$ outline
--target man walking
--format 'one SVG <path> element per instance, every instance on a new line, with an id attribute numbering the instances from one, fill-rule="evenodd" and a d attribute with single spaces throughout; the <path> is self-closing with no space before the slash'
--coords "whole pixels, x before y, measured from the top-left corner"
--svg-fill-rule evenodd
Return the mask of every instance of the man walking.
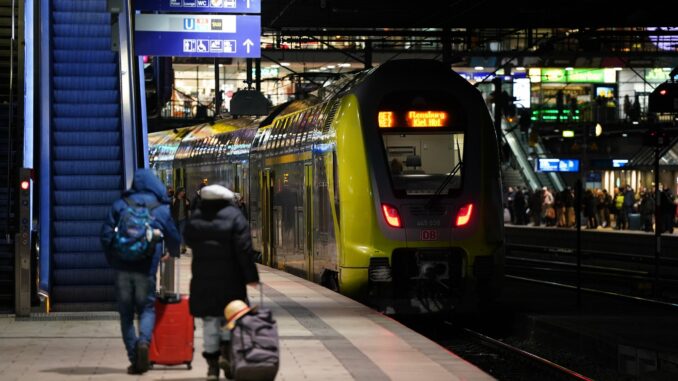
<path id="1" fill-rule="evenodd" d="M 101 231 L 101 241 L 108 261 L 112 268 L 116 270 L 116 290 L 122 335 L 130 364 L 127 370 L 128 374 L 142 374 L 149 369 L 148 351 L 152 333 L 155 323 L 155 295 L 157 266 L 163 256 L 161 240 L 165 239 L 170 256 L 179 257 L 180 236 L 170 214 L 169 205 L 170 201 L 166 188 L 160 180 L 149 169 L 140 169 L 135 173 L 132 188 L 126 191 L 121 199 L 114 202 Z M 139 316 L 139 333 L 138 337 L 134 324 L 135 311 Z"/>

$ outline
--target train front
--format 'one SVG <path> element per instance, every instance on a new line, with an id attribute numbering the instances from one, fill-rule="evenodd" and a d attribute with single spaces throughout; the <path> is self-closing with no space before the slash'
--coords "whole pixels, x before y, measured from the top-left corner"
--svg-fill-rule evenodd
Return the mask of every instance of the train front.
<path id="1" fill-rule="evenodd" d="M 341 222 L 339 280 L 342 293 L 365 299 L 385 312 L 400 313 L 432 313 L 444 311 L 474 309 L 479 301 L 497 295 L 503 275 L 503 223 L 497 141 L 487 107 L 476 89 L 441 63 L 433 61 L 407 60 L 386 63 L 369 75 L 343 98 L 336 127 Z"/>

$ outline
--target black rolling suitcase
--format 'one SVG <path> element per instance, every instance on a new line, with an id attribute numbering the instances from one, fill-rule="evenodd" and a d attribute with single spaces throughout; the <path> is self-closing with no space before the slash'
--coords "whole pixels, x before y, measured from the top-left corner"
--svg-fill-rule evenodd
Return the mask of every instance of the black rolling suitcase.
<path id="1" fill-rule="evenodd" d="M 260 292 L 261 298 L 260 305 L 255 308 L 237 320 L 231 332 L 230 359 L 231 375 L 236 381 L 257 381 L 274 380 L 279 368 L 279 345 L 277 325 L 271 311 L 263 307 L 263 288 L 260 282 Z"/>

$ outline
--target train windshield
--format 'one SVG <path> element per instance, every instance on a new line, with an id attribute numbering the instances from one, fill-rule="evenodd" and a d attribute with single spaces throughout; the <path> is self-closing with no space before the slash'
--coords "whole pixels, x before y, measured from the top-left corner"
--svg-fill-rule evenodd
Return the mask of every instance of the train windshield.
<path id="1" fill-rule="evenodd" d="M 448 176 L 452 172 L 463 157 L 464 141 L 464 134 L 460 132 L 449 132 L 426 133 L 382 133 L 382 138 L 386 152 L 392 182 L 396 196 L 429 196 L 435 194 L 438 189 Z M 458 170 L 443 189 L 439 190 L 439 194 L 450 194 L 453 190 L 461 188 L 461 179 L 462 171 Z"/>
<path id="2" fill-rule="evenodd" d="M 378 129 L 381 135 L 392 184 L 397 197 L 422 196 L 430 196 L 437 193 L 444 195 L 461 188 L 463 167 L 457 168 L 463 157 L 464 144 L 465 116 L 460 106 L 444 93 L 417 93 L 406 92 L 391 94 L 383 99 L 376 116 Z"/>

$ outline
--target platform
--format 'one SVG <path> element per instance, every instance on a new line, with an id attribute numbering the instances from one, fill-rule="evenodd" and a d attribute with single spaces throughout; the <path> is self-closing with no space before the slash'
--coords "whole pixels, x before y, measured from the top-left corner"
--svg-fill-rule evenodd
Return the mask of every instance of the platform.
<path id="1" fill-rule="evenodd" d="M 265 305 L 271 308 L 278 322 L 281 339 L 281 367 L 276 380 L 428 380 L 489 380 L 493 378 L 442 347 L 393 320 L 341 295 L 297 277 L 266 267 L 259 267 L 261 277 L 264 283 Z M 125 374 L 127 362 L 116 314 L 106 313 L 85 315 L 63 313 L 44 316 L 37 315 L 25 321 L 17 321 L 11 316 L 0 317 L 0 379 L 4 381 L 19 380 L 114 380 L 128 379 L 155 380 L 165 379 L 180 380 L 204 380 L 207 367 L 202 356 L 202 327 L 200 319 L 196 319 L 196 348 L 192 371 L 183 366 L 156 368 L 141 376 L 130 376 Z M 182 269 L 181 290 L 188 290 L 190 258 L 181 258 L 180 263 Z M 249 288 L 251 301 L 259 300 L 258 290 Z"/>

